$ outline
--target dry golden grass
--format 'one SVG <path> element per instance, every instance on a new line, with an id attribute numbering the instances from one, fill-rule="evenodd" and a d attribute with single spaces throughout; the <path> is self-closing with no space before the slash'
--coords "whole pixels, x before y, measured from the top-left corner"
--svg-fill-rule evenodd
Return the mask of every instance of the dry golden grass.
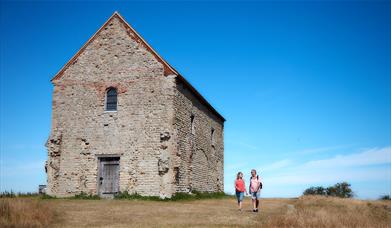
<path id="1" fill-rule="evenodd" d="M 0 198 L 0 227 L 45 227 L 49 226 L 51 222 L 53 222 L 55 215 L 54 210 L 45 202 L 43 202 L 37 198 Z"/>
<path id="2" fill-rule="evenodd" d="M 190 201 L 163 202 L 131 200 L 82 200 L 60 199 L 43 200 L 33 199 L 1 199 L 0 227 L 6 225 L 11 226 L 13 221 L 16 227 L 26 225 L 30 221 L 32 226 L 69 227 L 391 227 L 391 201 L 368 201 L 320 197 L 302 197 L 298 199 L 261 199 L 261 213 L 253 213 L 250 209 L 250 199 L 246 198 L 244 204 L 245 211 L 239 212 L 236 208 L 236 200 L 233 198 Z M 7 207 L 15 209 L 2 209 L 7 202 Z M 12 214 L 21 211 L 18 216 Z M 7 216 L 13 220 L 4 220 Z M 46 218 L 41 216 L 48 213 Z M 18 208 L 24 208 L 21 210 L 14 210 Z M 36 210 L 40 212 L 32 212 Z"/>
<path id="3" fill-rule="evenodd" d="M 331 197 L 311 196 L 306 196 L 298 199 L 294 203 L 271 214 L 266 213 L 259 218 L 260 223 L 267 227 L 391 227 L 391 201 L 366 201 L 350 199 L 343 199 Z"/>

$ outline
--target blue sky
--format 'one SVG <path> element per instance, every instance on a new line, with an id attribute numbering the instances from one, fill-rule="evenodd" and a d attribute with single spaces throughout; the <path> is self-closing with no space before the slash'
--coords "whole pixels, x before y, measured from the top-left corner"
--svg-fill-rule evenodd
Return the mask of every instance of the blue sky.
<path id="1" fill-rule="evenodd" d="M 0 186 L 1 190 L 32 191 L 47 180 L 43 168 L 46 157 L 44 144 L 49 135 L 51 116 L 51 78 L 107 19 L 116 10 L 172 65 L 194 85 L 227 120 L 225 127 L 225 191 L 233 192 L 233 182 L 236 172 L 243 171 L 247 179 L 252 168 L 258 169 L 264 182 L 263 197 L 286 197 L 299 196 L 306 187 L 317 185 L 327 186 L 340 181 L 349 181 L 358 198 L 376 198 L 383 194 L 391 194 L 391 2 L 308 2 L 304 1 L 266 2 L 143 2 L 7 2 L 1 1 L 1 59 Z"/>

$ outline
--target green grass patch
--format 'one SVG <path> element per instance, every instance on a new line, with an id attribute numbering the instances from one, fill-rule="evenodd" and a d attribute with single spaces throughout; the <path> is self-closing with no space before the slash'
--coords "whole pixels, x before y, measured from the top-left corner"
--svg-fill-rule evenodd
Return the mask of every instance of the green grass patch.
<path id="1" fill-rule="evenodd" d="M 47 194 L 43 194 L 39 197 L 42 199 L 59 199 L 57 197 L 48 195 Z"/>
<path id="2" fill-rule="evenodd" d="M 126 192 L 121 192 L 115 195 L 114 199 L 138 200 L 155 201 L 183 201 L 190 200 L 211 199 L 219 199 L 231 197 L 233 196 L 228 195 L 223 192 L 215 192 L 211 193 L 207 192 L 200 192 L 194 191 L 191 193 L 178 193 L 174 194 L 171 198 L 165 198 L 163 199 L 157 196 L 142 196 L 138 193 L 130 194 L 129 193 L 125 191 Z"/>
<path id="3" fill-rule="evenodd" d="M 128 194 L 130 193 L 126 192 L 121 192 L 115 195 L 113 199 L 135 200 L 156 201 L 186 201 L 190 200 L 213 199 L 220 199 L 227 198 L 233 196 L 228 195 L 223 192 L 202 192 L 194 191 L 191 193 L 184 193 L 180 192 L 175 194 L 170 198 L 165 198 L 163 199 L 157 196 L 143 196 L 137 193 L 133 194 Z M 0 193 L 0 198 L 7 198 L 30 197 L 37 197 L 41 199 L 47 200 L 56 199 L 64 199 L 87 200 L 98 200 L 102 198 L 97 195 L 89 194 L 82 192 L 73 196 L 69 197 L 61 197 L 51 196 L 46 194 L 30 193 L 16 193 L 12 191 L 5 191 Z"/>
<path id="4" fill-rule="evenodd" d="M 99 200 L 101 199 L 98 195 L 88 194 L 84 192 L 82 192 L 80 193 L 70 197 L 60 197 L 52 196 L 45 194 L 40 195 L 40 198 L 43 199 L 64 199 L 81 200 Z"/>
<path id="5" fill-rule="evenodd" d="M 136 200 L 145 200 L 156 201 L 160 201 L 161 199 L 159 197 L 155 196 L 142 196 L 136 193 L 134 194 L 130 194 L 126 191 L 124 192 L 120 192 L 114 196 L 114 199 L 119 199 Z"/>
<path id="6" fill-rule="evenodd" d="M 101 199 L 98 195 L 88 194 L 84 192 L 82 192 L 74 196 L 70 197 L 69 198 L 69 199 L 73 199 L 88 200 L 97 200 Z"/>
<path id="7" fill-rule="evenodd" d="M 60 197 L 52 196 L 45 194 L 40 195 L 40 198 L 43 199 L 66 199 L 83 200 L 97 200 L 101 199 L 98 195 L 88 194 L 84 192 L 82 192 L 80 193 L 70 197 Z"/>

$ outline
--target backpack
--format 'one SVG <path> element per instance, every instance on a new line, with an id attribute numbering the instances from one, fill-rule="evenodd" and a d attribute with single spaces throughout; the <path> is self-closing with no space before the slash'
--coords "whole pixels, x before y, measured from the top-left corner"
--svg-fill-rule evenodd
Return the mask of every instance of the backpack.
<path id="1" fill-rule="evenodd" d="M 250 177 L 250 181 L 249 184 L 250 182 L 249 192 L 251 192 L 251 181 L 252 177 Z M 260 181 L 260 185 L 259 189 L 262 189 L 263 187 L 262 181 L 261 183 Z M 257 180 L 259 180 L 259 176 L 257 174 Z"/>

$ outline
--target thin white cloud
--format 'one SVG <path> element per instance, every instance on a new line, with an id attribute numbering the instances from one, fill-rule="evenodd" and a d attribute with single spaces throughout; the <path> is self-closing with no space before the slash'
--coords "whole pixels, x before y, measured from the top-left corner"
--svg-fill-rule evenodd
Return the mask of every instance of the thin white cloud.
<path id="1" fill-rule="evenodd" d="M 245 166 L 247 164 L 243 163 L 229 163 L 225 165 L 225 169 L 228 170 L 235 170 L 235 171 Z"/>
<path id="2" fill-rule="evenodd" d="M 295 154 L 299 154 L 303 155 L 319 153 L 323 152 L 327 152 L 336 150 L 350 147 L 353 144 L 349 144 L 347 145 L 343 145 L 333 146 L 325 147 L 311 148 L 298 151 L 294 152 Z"/>
<path id="3" fill-rule="evenodd" d="M 359 153 L 350 154 L 346 155 L 338 155 L 330 159 L 316 160 L 308 162 L 304 165 L 309 168 L 324 168 L 339 167 L 358 166 L 369 165 L 384 164 L 391 163 L 391 147 L 386 147 L 384 148 L 375 148 L 363 151 Z"/>
<path id="4" fill-rule="evenodd" d="M 2 177 L 22 176 L 27 173 L 35 173 L 44 172 L 45 160 L 38 160 L 36 161 L 32 161 L 28 163 L 19 164 L 9 163 L 2 162 L 0 175 Z"/>
<path id="5" fill-rule="evenodd" d="M 257 170 L 261 170 L 263 172 L 271 171 L 276 170 L 283 169 L 281 168 L 287 167 L 293 164 L 293 162 L 292 161 L 288 159 L 286 159 L 278 161 L 266 166 L 261 167 Z"/>
<path id="6" fill-rule="evenodd" d="M 384 148 L 376 148 L 370 149 L 356 153 L 345 155 L 338 155 L 328 159 L 314 160 L 303 163 L 290 166 L 285 162 L 282 161 L 276 164 L 282 163 L 282 169 L 273 173 L 267 172 L 265 177 L 269 183 L 285 185 L 288 184 L 308 184 L 325 183 L 343 181 L 362 181 L 385 180 L 391 181 L 391 170 L 390 166 L 374 166 L 377 165 L 391 164 L 391 147 L 386 147 Z"/>
<path id="7" fill-rule="evenodd" d="M 245 147 L 249 149 L 255 150 L 259 148 L 258 147 L 244 142 L 238 142 L 239 145 Z"/>
<path id="8" fill-rule="evenodd" d="M 351 182 L 352 181 L 390 181 L 391 175 L 390 169 L 387 167 L 375 167 L 364 169 L 360 168 L 340 169 L 330 169 L 326 171 L 321 169 L 307 169 L 299 168 L 293 172 L 289 172 L 281 174 L 266 176 L 264 177 L 264 181 L 269 185 L 290 186 L 288 185 L 303 184 L 312 185 L 334 183 L 345 181 Z"/>
<path id="9" fill-rule="evenodd" d="M 236 135 L 238 136 L 233 136 L 231 137 L 236 139 L 234 140 L 230 140 L 225 143 L 228 145 L 234 145 L 232 146 L 242 147 L 246 149 L 256 150 L 259 148 L 255 145 L 251 144 L 247 142 L 249 140 L 247 140 L 241 136 Z"/>

